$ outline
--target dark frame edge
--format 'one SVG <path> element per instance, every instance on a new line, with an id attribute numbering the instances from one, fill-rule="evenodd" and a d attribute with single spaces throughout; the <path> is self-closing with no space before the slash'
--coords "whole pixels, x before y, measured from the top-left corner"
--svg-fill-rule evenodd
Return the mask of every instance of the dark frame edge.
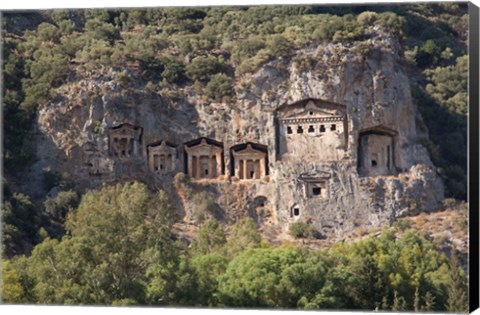
<path id="1" fill-rule="evenodd" d="M 469 190 L 468 194 L 469 210 L 469 249 L 470 253 L 469 262 L 469 311 L 472 312 L 479 307 L 479 92 L 478 88 L 479 84 L 479 8 L 473 3 L 469 1 Z"/>

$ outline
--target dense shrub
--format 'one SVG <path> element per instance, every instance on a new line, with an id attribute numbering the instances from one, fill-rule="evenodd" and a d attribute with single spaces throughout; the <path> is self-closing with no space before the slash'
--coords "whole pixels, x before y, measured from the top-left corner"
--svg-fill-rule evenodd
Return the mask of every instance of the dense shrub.
<path id="1" fill-rule="evenodd" d="M 222 58 L 218 58 L 211 56 L 199 56 L 194 58 L 190 64 L 186 66 L 186 73 L 190 79 L 199 81 L 204 82 L 208 82 L 211 77 L 212 76 L 217 73 L 225 71 L 226 65 Z"/>
<path id="2" fill-rule="evenodd" d="M 232 96 L 233 92 L 233 79 L 225 74 L 220 73 L 212 76 L 205 88 L 205 94 L 210 98 L 216 101 L 220 101 L 227 97 Z"/>
<path id="3" fill-rule="evenodd" d="M 256 55 L 259 50 L 265 48 L 265 42 L 261 39 L 257 37 L 253 37 L 255 38 L 245 40 L 241 44 L 233 46 L 232 55 L 232 60 L 237 63 L 241 63 L 244 59 L 250 58 Z"/>
<path id="4" fill-rule="evenodd" d="M 378 14 L 376 12 L 368 11 L 364 11 L 357 16 L 357 20 L 360 24 L 365 25 L 373 25 L 378 18 Z"/>
<path id="5" fill-rule="evenodd" d="M 37 215 L 33 204 L 28 196 L 14 192 L 12 195 L 4 195 L 5 199 L 2 206 L 2 254 L 8 257 L 25 253 L 27 241 L 29 239 L 35 239 L 37 231 L 37 224 L 36 226 Z"/>
<path id="6" fill-rule="evenodd" d="M 288 39 L 281 35 L 273 35 L 272 37 L 268 38 L 267 42 L 267 46 L 269 50 L 274 57 L 282 57 L 287 56 L 291 54 L 293 49 L 293 45 Z"/>
<path id="7" fill-rule="evenodd" d="M 45 212 L 49 215 L 54 219 L 61 222 L 65 220 L 67 213 L 72 210 L 78 206 L 79 198 L 78 194 L 71 190 L 67 191 L 63 191 L 59 192 L 57 196 L 53 198 L 52 197 L 45 199 L 44 204 Z"/>
<path id="8" fill-rule="evenodd" d="M 289 234 L 296 238 L 316 238 L 320 237 L 320 234 L 313 226 L 302 221 L 298 221 L 289 225 Z"/>
<path id="9" fill-rule="evenodd" d="M 118 72 L 115 76 L 115 81 L 119 83 L 121 86 L 125 88 L 129 86 L 132 80 L 132 78 L 126 73 L 122 72 Z"/>
<path id="10" fill-rule="evenodd" d="M 191 197 L 195 206 L 194 207 L 194 212 L 193 214 L 196 221 L 201 223 L 207 219 L 210 219 L 215 217 L 216 204 L 210 195 L 205 192 L 199 192 L 201 193 L 196 193 Z"/>
<path id="11" fill-rule="evenodd" d="M 112 43 L 115 40 L 120 38 L 119 30 L 109 23 L 105 23 L 101 21 L 94 19 L 89 19 L 85 24 L 85 29 L 90 32 L 95 39 L 102 40 Z"/>
<path id="12" fill-rule="evenodd" d="M 183 82 L 185 78 L 185 67 L 183 63 L 176 58 L 170 55 L 165 55 L 160 58 L 160 62 L 163 66 L 163 70 L 161 73 L 162 78 L 166 80 L 169 83 L 179 83 L 179 84 Z"/>

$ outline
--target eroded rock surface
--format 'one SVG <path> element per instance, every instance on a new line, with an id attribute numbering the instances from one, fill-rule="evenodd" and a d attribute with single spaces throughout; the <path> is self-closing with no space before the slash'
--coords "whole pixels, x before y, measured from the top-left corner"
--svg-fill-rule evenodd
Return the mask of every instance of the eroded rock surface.
<path id="1" fill-rule="evenodd" d="M 156 188 L 162 187 L 171 195 L 172 203 L 187 221 L 193 218 L 199 205 L 191 201 L 195 192 L 203 191 L 214 201 L 217 219 L 232 222 L 245 214 L 254 217 L 259 225 L 271 225 L 287 229 L 289 223 L 299 220 L 313 223 L 323 235 L 340 235 L 359 226 L 370 227 L 387 225 L 397 217 L 438 208 L 443 197 L 443 186 L 425 148 L 418 143 L 421 120 L 412 99 L 407 75 L 403 70 L 396 42 L 388 36 L 380 35 L 361 43 L 370 51 L 359 50 L 357 45 L 330 44 L 294 52 L 298 57 L 314 60 L 308 67 L 283 59 L 271 61 L 253 74 L 236 79 L 236 99 L 231 104 L 208 102 L 190 86 L 175 90 L 175 97 L 146 89 L 144 81 L 131 69 L 105 69 L 89 75 L 77 74 L 78 79 L 63 85 L 50 105 L 40 110 L 34 131 L 38 160 L 25 175 L 29 183 L 25 190 L 32 195 L 38 193 L 42 172 L 46 170 L 70 173 L 79 186 L 85 189 L 98 187 L 102 183 L 128 178 L 141 179 Z M 117 139 L 122 148 L 113 150 L 113 129 L 131 125 L 141 131 L 138 142 Z M 250 160 L 243 154 L 241 162 L 234 163 L 236 145 L 243 150 L 249 145 L 266 150 L 265 162 L 259 148 Z M 198 156 L 192 156 L 188 148 L 200 145 L 202 137 L 221 144 L 221 149 L 197 148 Z M 120 70 L 133 77 L 131 86 L 123 87 L 113 79 Z M 169 152 L 151 148 L 168 142 Z M 111 151 L 126 150 L 122 156 Z M 179 173 L 184 173 L 182 180 L 178 180 Z M 161 152 L 153 156 L 148 152 Z"/>

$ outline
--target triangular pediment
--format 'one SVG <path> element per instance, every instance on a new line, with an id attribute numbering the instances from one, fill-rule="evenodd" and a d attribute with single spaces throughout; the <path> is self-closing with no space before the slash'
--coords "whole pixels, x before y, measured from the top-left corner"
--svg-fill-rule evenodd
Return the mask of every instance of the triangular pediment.
<path id="1" fill-rule="evenodd" d="M 246 148 L 242 150 L 234 151 L 234 154 L 237 155 L 266 155 L 266 153 L 264 151 L 256 149 L 251 146 L 251 144 L 248 144 Z"/>
<path id="2" fill-rule="evenodd" d="M 131 134 L 139 132 L 141 128 L 130 124 L 129 123 L 125 123 L 118 126 L 113 127 L 111 128 L 111 132 L 118 134 Z"/>
<path id="3" fill-rule="evenodd" d="M 335 116 L 339 116 L 334 113 L 323 110 L 316 108 L 315 109 L 311 108 L 313 109 L 308 109 L 301 111 L 302 112 L 292 114 L 285 117 L 286 118 L 306 118 L 319 117 L 319 116 L 323 117 L 328 116 L 326 117 Z"/>

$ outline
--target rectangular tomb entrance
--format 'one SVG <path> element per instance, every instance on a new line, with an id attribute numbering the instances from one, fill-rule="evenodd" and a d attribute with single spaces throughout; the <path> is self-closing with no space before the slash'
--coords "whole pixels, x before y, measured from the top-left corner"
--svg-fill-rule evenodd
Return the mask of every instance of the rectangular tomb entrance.
<path id="1" fill-rule="evenodd" d="M 378 176 L 393 175 L 396 173 L 394 149 L 395 149 L 395 137 L 398 132 L 383 126 L 374 127 L 362 130 L 359 134 L 358 161 L 358 171 L 360 176 Z"/>

